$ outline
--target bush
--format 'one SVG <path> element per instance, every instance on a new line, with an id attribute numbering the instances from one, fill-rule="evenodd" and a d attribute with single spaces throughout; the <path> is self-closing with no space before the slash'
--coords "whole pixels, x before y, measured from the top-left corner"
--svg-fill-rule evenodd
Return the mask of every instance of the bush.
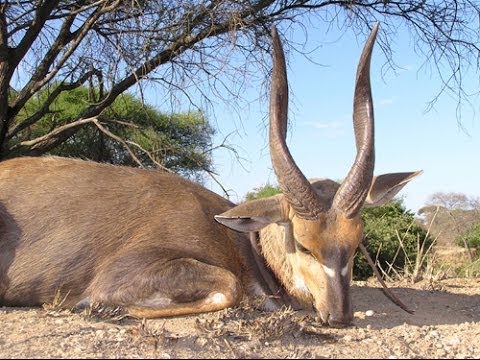
<path id="1" fill-rule="evenodd" d="M 480 223 L 476 223 L 467 230 L 460 236 L 456 239 L 456 244 L 464 248 L 467 244 L 469 248 L 480 248 Z"/>
<path id="2" fill-rule="evenodd" d="M 480 257 L 477 257 L 474 261 L 467 263 L 465 263 L 455 269 L 456 276 L 459 277 L 480 277 Z"/>
<path id="3" fill-rule="evenodd" d="M 277 194 L 281 192 L 278 186 L 274 186 L 270 184 L 269 184 L 264 185 L 264 186 L 256 188 L 252 191 L 247 193 L 246 196 L 246 200 L 249 200 L 248 201 L 260 198 L 266 198 Z"/>
<path id="4" fill-rule="evenodd" d="M 380 207 L 362 209 L 361 215 L 364 222 L 365 241 L 365 245 L 370 255 L 388 275 L 397 272 L 401 272 L 408 266 L 415 265 L 420 248 L 428 249 L 433 241 L 427 235 L 426 230 L 416 221 L 412 212 L 406 210 L 401 200 L 395 199 Z M 362 253 L 357 252 L 354 261 L 354 279 L 358 280 L 365 279 L 373 275 L 373 272 Z"/>

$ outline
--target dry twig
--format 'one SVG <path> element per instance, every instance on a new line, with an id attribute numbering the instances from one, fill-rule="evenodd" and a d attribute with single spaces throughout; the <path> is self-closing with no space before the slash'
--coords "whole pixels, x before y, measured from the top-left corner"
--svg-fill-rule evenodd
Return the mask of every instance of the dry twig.
<path id="1" fill-rule="evenodd" d="M 368 252 L 362 242 L 359 245 L 360 250 L 367 260 L 368 263 L 371 267 L 378 280 L 382 286 L 382 290 L 385 295 L 395 304 L 408 313 L 413 314 L 414 310 L 409 309 L 405 304 L 392 293 L 383 280 L 376 267 Z"/>

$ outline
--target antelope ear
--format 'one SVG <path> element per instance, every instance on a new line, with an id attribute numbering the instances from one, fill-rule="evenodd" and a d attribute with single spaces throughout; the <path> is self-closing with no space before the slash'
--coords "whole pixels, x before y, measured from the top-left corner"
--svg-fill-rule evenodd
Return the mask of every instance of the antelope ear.
<path id="1" fill-rule="evenodd" d="M 219 215 L 214 216 L 216 221 L 234 230 L 242 232 L 252 232 L 261 230 L 264 227 L 272 223 L 280 223 L 288 220 L 284 206 L 282 206 L 283 198 L 282 194 L 267 198 L 254 200 L 243 203 Z"/>
<path id="2" fill-rule="evenodd" d="M 421 169 L 420 171 L 411 172 L 393 173 L 385 174 L 374 177 L 368 194 L 363 207 L 373 207 L 383 205 L 394 197 L 409 181 L 423 173 Z"/>

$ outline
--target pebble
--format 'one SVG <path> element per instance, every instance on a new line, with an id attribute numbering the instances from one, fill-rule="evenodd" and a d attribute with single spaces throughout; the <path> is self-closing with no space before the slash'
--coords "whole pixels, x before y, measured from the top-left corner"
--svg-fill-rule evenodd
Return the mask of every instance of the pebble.
<path id="1" fill-rule="evenodd" d="M 196 339 L 195 343 L 199 346 L 203 347 L 204 346 L 208 343 L 208 340 L 205 338 L 200 337 Z"/>

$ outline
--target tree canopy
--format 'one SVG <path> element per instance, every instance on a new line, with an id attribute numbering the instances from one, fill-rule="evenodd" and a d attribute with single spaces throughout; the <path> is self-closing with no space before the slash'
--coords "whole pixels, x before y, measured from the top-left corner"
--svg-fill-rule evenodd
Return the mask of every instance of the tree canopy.
<path id="1" fill-rule="evenodd" d="M 448 0 L 440 2 L 428 0 L 375 1 L 287 0 L 251 0 L 247 1 L 213 0 L 167 1 L 129 0 L 5 0 L 0 3 L 0 159 L 21 155 L 39 155 L 51 151 L 88 125 L 103 125 L 101 115 L 122 94 L 147 80 L 155 81 L 172 98 L 177 91 L 188 97 L 193 88 L 203 93 L 208 89 L 218 96 L 229 94 L 230 100 L 239 98 L 246 84 L 246 74 L 250 69 L 267 79 L 270 69 L 270 45 L 269 30 L 274 23 L 284 28 L 302 25 L 307 18 L 361 34 L 367 34 L 377 20 L 383 24 L 378 44 L 394 67 L 392 43 L 400 28 L 409 29 L 417 51 L 441 74 L 445 89 L 462 98 L 462 71 L 468 66 L 479 67 L 479 4 L 471 0 Z M 92 102 L 65 123 L 56 123 L 54 128 L 34 125 L 52 112 L 51 105 L 64 92 L 82 86 L 98 89 Z M 44 89 L 43 104 L 26 116 L 22 111 L 30 100 Z M 239 85 L 232 89 L 229 80 Z"/>
<path id="2" fill-rule="evenodd" d="M 192 112 L 164 114 L 128 94 L 122 94 L 101 114 L 101 124 L 83 127 L 68 139 L 49 152 L 49 154 L 90 159 L 95 161 L 134 166 L 141 165 L 151 167 L 158 166 L 199 181 L 203 172 L 212 172 L 211 143 L 214 131 L 204 114 L 198 111 Z M 14 139 L 17 143 L 28 139 L 21 136 L 40 136 L 60 126 L 64 126 L 91 105 L 91 89 L 83 86 L 62 93 L 50 104 L 50 111 L 29 128 L 29 133 L 21 133 Z M 28 118 L 29 114 L 36 113 L 49 95 L 47 89 L 43 89 L 27 102 L 18 116 L 20 120 Z"/>
<path id="3" fill-rule="evenodd" d="M 428 196 L 425 207 L 431 207 L 440 206 L 446 209 L 451 210 L 459 209 L 468 210 L 480 209 L 480 198 L 472 197 L 460 192 L 436 192 Z"/>

